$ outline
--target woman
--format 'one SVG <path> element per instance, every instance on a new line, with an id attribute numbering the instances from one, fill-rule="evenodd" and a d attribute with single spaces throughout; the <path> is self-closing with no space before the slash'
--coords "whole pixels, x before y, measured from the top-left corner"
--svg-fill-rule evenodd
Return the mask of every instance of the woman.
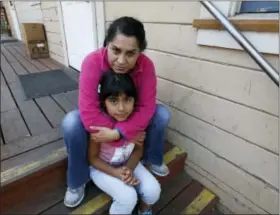
<path id="1" fill-rule="evenodd" d="M 142 53 L 146 48 L 147 45 L 144 27 L 141 22 L 131 17 L 121 17 L 113 22 L 108 29 L 104 43 L 104 47 L 89 54 L 83 61 L 80 75 L 79 86 L 79 109 L 68 113 L 63 120 L 62 125 L 63 135 L 67 150 L 68 156 L 67 184 L 68 186 L 64 200 L 64 204 L 69 207 L 76 207 L 83 200 L 85 185 L 89 179 L 89 163 L 87 158 L 88 140 L 90 136 L 95 142 L 113 142 L 116 144 L 125 140 L 135 140 L 143 138 L 143 132 L 145 132 L 145 145 L 144 149 L 143 162 L 148 165 L 153 173 L 162 176 L 166 176 L 169 172 L 167 166 L 163 163 L 164 147 L 164 135 L 170 116 L 170 112 L 165 106 L 156 104 L 156 76 L 154 66 L 151 60 Z M 133 114 L 130 119 L 124 122 L 114 122 L 107 117 L 102 111 L 99 106 L 98 91 L 99 82 L 103 73 L 110 69 L 117 73 L 129 73 L 134 81 L 138 94 L 138 103 Z"/>

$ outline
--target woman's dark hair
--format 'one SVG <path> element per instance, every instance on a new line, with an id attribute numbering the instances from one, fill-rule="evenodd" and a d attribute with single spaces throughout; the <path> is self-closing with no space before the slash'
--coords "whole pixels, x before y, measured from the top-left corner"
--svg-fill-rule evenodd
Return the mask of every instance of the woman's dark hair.
<path id="1" fill-rule="evenodd" d="M 135 101 L 135 105 L 137 101 L 137 91 L 132 78 L 131 77 L 128 73 L 123 74 L 117 73 L 111 70 L 107 70 L 102 76 L 99 85 L 100 83 L 99 94 L 99 98 L 101 109 L 105 112 L 106 112 L 105 101 L 108 97 L 113 96 L 118 96 L 122 93 L 129 97 L 133 97 Z"/>
<path id="2" fill-rule="evenodd" d="M 107 31 L 107 32 L 103 45 L 104 47 L 115 38 L 116 34 L 120 33 L 128 37 L 134 36 L 137 40 L 140 51 L 144 51 L 146 49 L 147 45 L 146 37 L 144 27 L 142 23 L 138 20 L 132 17 L 130 17 L 125 16 L 117 19 L 112 22 Z"/>

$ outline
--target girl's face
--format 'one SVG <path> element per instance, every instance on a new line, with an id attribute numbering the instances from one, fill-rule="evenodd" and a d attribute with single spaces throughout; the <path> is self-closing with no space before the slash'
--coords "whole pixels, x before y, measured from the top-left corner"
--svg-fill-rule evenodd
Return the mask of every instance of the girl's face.
<path id="1" fill-rule="evenodd" d="M 119 94 L 121 95 L 116 96 L 112 96 L 108 97 L 105 101 L 105 106 L 109 115 L 114 119 L 117 121 L 125 121 L 131 114 L 133 112 L 134 106 L 135 101 L 133 97 L 129 97 L 127 96 L 123 93 Z"/>
<path id="2" fill-rule="evenodd" d="M 108 59 L 110 67 L 117 73 L 126 73 L 133 69 L 137 61 L 138 57 L 140 54 L 140 48 L 139 50 L 137 39 L 134 37 L 128 37 L 122 34 L 117 34 L 113 40 L 113 41 L 109 42 L 108 47 Z"/>

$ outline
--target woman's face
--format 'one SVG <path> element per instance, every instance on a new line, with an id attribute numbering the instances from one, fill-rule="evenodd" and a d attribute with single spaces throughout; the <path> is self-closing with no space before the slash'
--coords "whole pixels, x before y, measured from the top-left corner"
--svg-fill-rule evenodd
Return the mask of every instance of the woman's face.
<path id="1" fill-rule="evenodd" d="M 108 59 L 110 67 L 117 73 L 126 73 L 133 69 L 140 54 L 140 50 L 138 46 L 137 39 L 134 37 L 128 37 L 122 34 L 117 34 L 113 40 L 108 44 Z"/>
<path id="2" fill-rule="evenodd" d="M 123 93 L 122 93 L 118 96 L 112 96 L 108 97 L 105 101 L 105 106 L 108 113 L 111 117 L 117 121 L 124 121 L 130 116 L 133 111 L 134 107 L 134 103 L 135 101 L 133 97 L 129 97 L 127 96 Z"/>

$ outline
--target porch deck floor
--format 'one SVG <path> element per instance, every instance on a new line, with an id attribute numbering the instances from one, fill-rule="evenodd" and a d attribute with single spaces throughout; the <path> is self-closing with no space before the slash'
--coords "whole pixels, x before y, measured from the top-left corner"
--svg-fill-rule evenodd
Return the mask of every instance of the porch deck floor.
<path id="1" fill-rule="evenodd" d="M 23 90 L 20 83 L 18 75 L 52 70 L 53 69 L 63 69 L 73 80 L 78 81 L 79 73 L 72 69 L 67 68 L 50 58 L 38 59 L 30 59 L 26 54 L 24 50 L 24 45 L 20 42 L 7 42 L 1 44 L 1 127 L 0 131 L 1 147 L 1 172 L 20 164 L 24 163 L 31 159 L 36 159 L 46 153 L 55 150 L 63 145 L 61 129 L 61 122 L 66 113 L 77 108 L 77 104 L 78 90 L 70 91 L 58 94 L 38 98 L 30 100 L 26 100 Z"/>

